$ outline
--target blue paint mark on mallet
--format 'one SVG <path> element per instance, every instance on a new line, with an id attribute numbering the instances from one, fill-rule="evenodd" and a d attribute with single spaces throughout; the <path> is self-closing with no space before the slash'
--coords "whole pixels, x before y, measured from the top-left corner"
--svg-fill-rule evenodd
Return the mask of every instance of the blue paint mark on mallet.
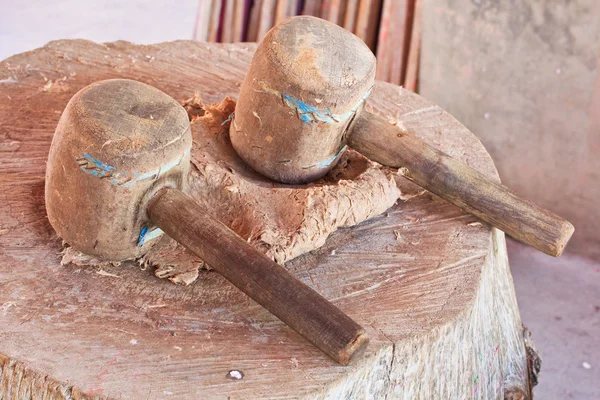
<path id="1" fill-rule="evenodd" d="M 351 110 L 340 114 L 334 114 L 328 109 L 320 109 L 304 101 L 272 88 L 265 82 L 259 82 L 259 83 L 265 93 L 269 93 L 281 98 L 285 105 L 294 110 L 300 119 L 302 121 L 306 123 L 316 123 L 320 122 L 326 124 L 344 122 L 354 115 L 359 108 L 366 100 L 372 92 L 372 88 L 368 90 Z"/>
<path id="2" fill-rule="evenodd" d="M 161 175 L 172 169 L 180 164 L 182 160 L 191 153 L 188 149 L 181 157 L 163 165 L 160 168 L 146 172 L 128 171 L 120 171 L 115 167 L 107 164 L 101 161 L 87 153 L 77 159 L 77 163 L 82 171 L 90 175 L 103 179 L 108 179 L 109 184 L 125 187 L 130 187 L 141 181 L 152 179 L 156 180 Z"/>
<path id="3" fill-rule="evenodd" d="M 138 247 L 142 247 L 147 242 L 158 238 L 161 237 L 164 232 L 159 228 L 155 228 L 151 230 L 149 226 L 144 226 L 140 232 L 140 234 L 138 238 Z"/>

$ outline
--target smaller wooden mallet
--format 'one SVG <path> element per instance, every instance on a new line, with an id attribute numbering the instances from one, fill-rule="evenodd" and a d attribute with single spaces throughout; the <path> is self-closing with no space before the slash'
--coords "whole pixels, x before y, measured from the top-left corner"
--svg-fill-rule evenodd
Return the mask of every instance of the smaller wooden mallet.
<path id="1" fill-rule="evenodd" d="M 285 269 L 254 248 L 226 226 L 210 216 L 210 211 L 182 192 L 188 178 L 192 137 L 187 113 L 173 98 L 153 87 L 132 80 L 108 80 L 93 84 L 79 91 L 69 102 L 60 120 L 53 139 L 47 164 L 45 200 L 49 221 L 59 235 L 76 250 L 111 262 L 139 257 L 149 250 L 163 231 L 201 258 L 233 284 L 337 362 L 345 365 L 366 346 L 368 339 L 364 329 L 319 294 L 298 280 Z"/>
<path id="2" fill-rule="evenodd" d="M 334 24 L 312 16 L 291 17 L 271 29 L 257 49 L 241 89 L 233 121 L 230 126 L 230 135 L 233 146 L 239 155 L 258 172 L 277 181 L 294 184 L 305 183 L 322 177 L 332 168 L 347 144 L 370 159 L 387 166 L 399 168 L 404 177 L 503 231 L 514 238 L 553 256 L 560 255 L 575 229 L 568 221 L 520 197 L 505 187 L 490 180 L 486 176 L 423 142 L 412 134 L 390 124 L 382 118 L 363 109 L 374 84 L 376 60 L 369 48 L 357 36 Z"/>

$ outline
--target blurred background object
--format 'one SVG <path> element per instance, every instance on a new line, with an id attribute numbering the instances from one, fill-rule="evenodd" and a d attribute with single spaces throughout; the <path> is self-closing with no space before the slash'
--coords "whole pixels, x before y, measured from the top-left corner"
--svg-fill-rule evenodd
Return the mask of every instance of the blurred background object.
<path id="1" fill-rule="evenodd" d="M 310 15 L 322 18 L 337 24 L 354 33 L 367 43 L 378 59 L 377 79 L 383 80 L 403 86 L 414 92 L 417 86 L 421 29 L 421 20 L 422 0 L 297 0 L 201 0 L 199 4 L 198 16 L 194 32 L 194 40 L 216 42 L 238 42 L 243 41 L 260 42 L 270 28 L 285 18 L 296 15 Z"/>
<path id="2" fill-rule="evenodd" d="M 422 0 L 193 0 L 184 0 L 173 3 L 168 2 L 135 0 L 127 2 L 112 0 L 85 2 L 73 0 L 61 0 L 49 3 L 38 0 L 34 0 L 5 8 L 0 16 L 0 60 L 10 55 L 42 46 L 52 39 L 84 38 L 100 42 L 123 40 L 144 44 L 180 39 L 225 43 L 246 41 L 253 42 L 260 41 L 271 27 L 287 17 L 297 15 L 310 15 L 322 18 L 344 27 L 363 39 L 378 57 L 377 79 L 401 85 L 412 91 L 416 90 L 418 81 Z"/>
<path id="3" fill-rule="evenodd" d="M 600 228 L 600 209 L 597 205 L 600 194 L 600 38 L 600 2 L 596 0 L 528 0 L 505 2 L 489 0 L 181 0 L 177 2 L 104 0 L 91 2 L 60 0 L 49 2 L 32 0 L 4 5 L 0 14 L 0 59 L 41 46 L 53 39 L 83 38 L 101 42 L 124 40 L 146 44 L 181 39 L 217 42 L 258 41 L 278 21 L 292 15 L 314 15 L 336 23 L 355 33 L 367 43 L 378 57 L 377 78 L 416 90 L 449 111 L 481 139 L 494 159 L 504 183 L 522 195 L 568 218 L 576 227 L 575 235 L 562 258 L 554 259 L 509 241 L 509 255 L 523 321 L 530 329 L 543 361 L 537 396 L 544 399 L 600 399 Z"/>

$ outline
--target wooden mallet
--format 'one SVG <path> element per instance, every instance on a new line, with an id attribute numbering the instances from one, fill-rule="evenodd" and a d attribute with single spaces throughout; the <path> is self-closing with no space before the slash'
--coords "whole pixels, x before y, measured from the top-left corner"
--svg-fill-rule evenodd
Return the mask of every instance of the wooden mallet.
<path id="1" fill-rule="evenodd" d="M 150 86 L 132 80 L 108 80 L 93 84 L 79 91 L 69 102 L 59 122 L 51 147 L 47 164 L 45 201 L 49 221 L 59 235 L 76 250 L 109 261 L 117 261 L 136 258 L 148 251 L 163 231 L 201 258 L 233 284 L 343 366 L 368 343 L 368 338 L 363 328 L 316 292 L 295 278 L 284 268 L 261 253 L 223 224 L 213 218 L 207 209 L 182 192 L 186 187 L 192 141 L 191 129 L 186 111 L 170 96 Z"/>
<path id="2" fill-rule="evenodd" d="M 568 221 L 521 198 L 504 186 L 490 181 L 486 176 L 419 140 L 415 136 L 392 125 L 382 118 L 364 110 L 364 105 L 373 87 L 376 61 L 371 51 L 359 38 L 335 24 L 314 17 L 303 16 L 290 18 L 271 29 L 258 47 L 241 88 L 230 132 L 233 147 L 246 162 L 263 175 L 284 183 L 297 184 L 309 182 L 324 176 L 335 164 L 347 144 L 372 160 L 387 166 L 399 168 L 400 173 L 411 181 L 507 233 L 514 238 L 553 256 L 560 255 L 575 229 Z"/>

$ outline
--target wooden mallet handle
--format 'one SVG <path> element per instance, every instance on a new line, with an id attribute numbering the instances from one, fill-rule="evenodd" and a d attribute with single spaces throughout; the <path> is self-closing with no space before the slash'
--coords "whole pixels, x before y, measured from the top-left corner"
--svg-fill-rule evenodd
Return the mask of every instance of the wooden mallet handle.
<path id="1" fill-rule="evenodd" d="M 364 110 L 356 119 L 348 133 L 346 139 L 349 145 L 372 160 L 388 166 L 399 168 L 402 175 L 418 185 L 448 201 L 520 241 L 552 256 L 559 256 L 562 252 L 574 231 L 573 225 L 559 216 L 520 197 L 505 186 L 492 182 L 486 176 L 425 143 L 414 136 L 399 129 L 380 117 Z"/>
<path id="2" fill-rule="evenodd" d="M 202 206 L 178 189 L 164 188 L 151 199 L 147 209 L 150 220 L 166 233 L 202 259 L 234 285 L 272 313 L 318 348 L 340 364 L 347 365 L 353 356 L 366 347 L 368 338 L 363 328 L 332 304 L 309 287 L 298 280 L 285 269 L 258 251 L 225 225 L 210 216 Z"/>

